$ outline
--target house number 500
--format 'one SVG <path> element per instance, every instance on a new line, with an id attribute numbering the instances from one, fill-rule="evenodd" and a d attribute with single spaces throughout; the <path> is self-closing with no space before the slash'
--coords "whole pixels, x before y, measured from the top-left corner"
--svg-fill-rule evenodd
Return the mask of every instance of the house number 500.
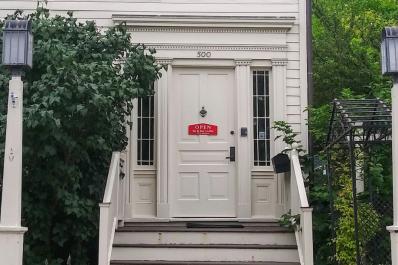
<path id="1" fill-rule="evenodd" d="M 210 58 L 212 56 L 211 52 L 202 51 L 198 51 L 197 53 L 197 57 L 200 58 Z"/>

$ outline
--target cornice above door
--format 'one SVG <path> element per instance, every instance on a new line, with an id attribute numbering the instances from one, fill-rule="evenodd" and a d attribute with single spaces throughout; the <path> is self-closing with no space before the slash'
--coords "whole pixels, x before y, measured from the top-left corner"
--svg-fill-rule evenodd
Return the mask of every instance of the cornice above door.
<path id="1" fill-rule="evenodd" d="M 297 17 L 285 16 L 216 16 L 180 15 L 148 15 L 134 14 L 130 15 L 120 14 L 115 14 L 111 16 L 115 23 L 125 22 L 129 26 L 131 31 L 144 31 L 155 32 L 159 31 L 176 32 L 261 32 L 280 32 L 278 33 L 288 32 L 293 26 Z"/>

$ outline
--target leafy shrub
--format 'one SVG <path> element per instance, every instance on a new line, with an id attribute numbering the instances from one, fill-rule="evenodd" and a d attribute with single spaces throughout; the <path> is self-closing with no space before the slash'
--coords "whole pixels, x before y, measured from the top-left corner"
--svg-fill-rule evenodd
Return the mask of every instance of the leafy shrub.
<path id="1" fill-rule="evenodd" d="M 127 143 L 126 130 L 126 118 L 132 111 L 132 98 L 152 94 L 151 85 L 160 75 L 161 66 L 155 65 L 154 51 L 148 49 L 143 45 L 132 45 L 130 36 L 125 25 L 117 25 L 106 30 L 99 30 L 94 22 L 79 23 L 70 12 L 68 17 L 56 16 L 51 18 L 47 10 L 39 8 L 36 12 L 27 17 L 33 22 L 34 46 L 34 68 L 25 76 L 24 107 L 23 224 L 30 228 L 26 236 L 25 263 L 30 265 L 41 264 L 64 264 L 70 255 L 73 264 L 97 264 L 98 203 L 102 196 L 108 168 L 112 151 L 124 149 Z M 7 92 L 9 72 L 1 68 L 0 77 L 0 143 L 4 143 L 4 138 Z M 21 12 L 17 12 L 13 17 L 21 17 Z"/>

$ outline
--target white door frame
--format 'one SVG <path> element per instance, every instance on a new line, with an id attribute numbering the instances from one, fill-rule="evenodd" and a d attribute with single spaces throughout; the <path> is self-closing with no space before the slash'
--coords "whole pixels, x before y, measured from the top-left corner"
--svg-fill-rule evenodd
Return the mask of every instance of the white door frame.
<path id="1" fill-rule="evenodd" d="M 173 151 L 168 146 L 173 140 L 168 124 L 170 112 L 170 107 L 167 100 L 174 95 L 172 90 L 173 84 L 172 76 L 174 67 L 179 67 L 228 68 L 235 69 L 235 104 L 237 111 L 235 126 L 236 138 L 236 188 L 236 210 L 237 218 L 242 219 L 247 219 L 251 218 L 251 166 L 250 162 L 252 158 L 251 150 L 252 150 L 250 134 L 252 130 L 251 125 L 251 68 L 251 59 L 227 60 L 208 60 L 182 59 L 174 60 L 171 58 L 159 58 L 157 62 L 168 66 L 167 72 L 163 70 L 162 77 L 158 82 L 158 121 L 157 170 L 157 218 L 164 219 L 169 219 L 171 216 L 170 200 L 168 194 L 171 184 L 168 177 L 171 173 L 168 164 L 168 159 Z M 249 133 L 248 137 L 242 137 L 240 134 L 243 127 L 248 128 Z"/>

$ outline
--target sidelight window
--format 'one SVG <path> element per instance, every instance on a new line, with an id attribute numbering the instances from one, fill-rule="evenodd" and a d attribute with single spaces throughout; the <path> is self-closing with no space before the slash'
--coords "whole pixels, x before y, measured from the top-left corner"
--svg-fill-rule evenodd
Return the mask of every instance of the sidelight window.
<path id="1" fill-rule="evenodd" d="M 155 127 L 155 123 L 154 110 L 155 112 L 154 103 L 154 96 L 147 97 L 138 99 L 137 110 L 137 166 L 154 166 L 154 161 Z"/>
<path id="2" fill-rule="evenodd" d="M 270 151 L 270 106 L 269 81 L 269 72 L 262 70 L 254 70 L 253 73 L 253 122 L 254 129 L 253 127 L 254 136 L 253 134 L 254 144 L 254 166 L 271 166 Z"/>

